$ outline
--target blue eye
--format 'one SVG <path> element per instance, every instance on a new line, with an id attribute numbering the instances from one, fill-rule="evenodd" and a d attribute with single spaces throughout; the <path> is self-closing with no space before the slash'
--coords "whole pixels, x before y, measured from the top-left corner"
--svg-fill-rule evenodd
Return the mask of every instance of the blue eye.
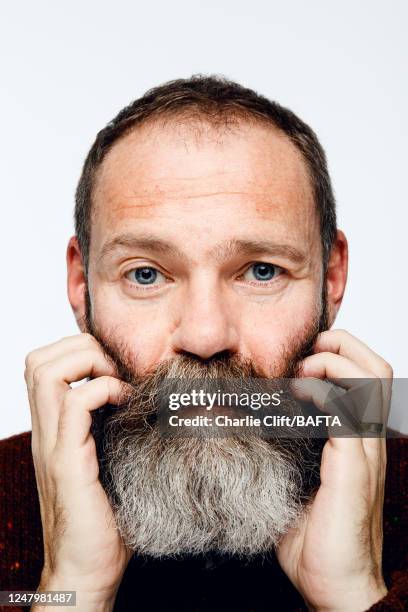
<path id="1" fill-rule="evenodd" d="M 148 266 L 142 266 L 144 267 L 135 268 L 129 271 L 125 276 L 131 281 L 141 285 L 151 285 L 155 283 L 160 277 L 164 278 L 163 274 L 162 274 L 156 269 L 152 267 Z"/>
<path id="2" fill-rule="evenodd" d="M 269 263 L 259 262 L 254 264 L 248 269 L 244 275 L 245 280 L 255 280 L 261 282 L 267 282 L 278 276 L 282 271 L 282 269 L 275 265 Z M 248 274 L 250 275 L 248 279 Z"/>

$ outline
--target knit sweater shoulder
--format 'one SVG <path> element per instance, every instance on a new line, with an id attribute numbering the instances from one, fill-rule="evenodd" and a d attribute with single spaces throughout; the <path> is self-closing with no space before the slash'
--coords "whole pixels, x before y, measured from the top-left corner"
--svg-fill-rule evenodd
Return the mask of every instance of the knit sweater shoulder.
<path id="1" fill-rule="evenodd" d="M 34 591 L 38 588 L 44 557 L 40 508 L 31 448 L 31 430 L 0 440 L 0 590 L 29 590 Z M 408 611 L 408 437 L 391 431 L 391 436 L 387 438 L 387 466 L 384 503 L 383 574 L 389 593 L 370 608 L 370 612 Z M 262 577 L 267 572 L 267 579 L 274 588 L 268 592 L 273 594 L 269 607 L 280 611 L 297 612 L 306 609 L 299 595 L 279 567 L 272 565 L 270 569 L 262 568 Z M 139 575 L 143 585 L 145 567 L 130 563 L 125 573 L 124 582 L 131 585 L 135 593 L 132 604 L 126 605 L 125 585 L 119 591 L 115 611 L 138 609 L 136 587 Z M 180 610 L 204 610 L 213 609 L 194 603 L 194 607 L 181 606 Z M 263 610 L 267 608 L 252 606 L 241 610 Z M 4 607 L 4 611 L 28 609 L 17 607 Z M 159 572 L 157 563 L 153 570 L 155 577 Z M 157 610 L 145 605 L 142 610 Z M 193 566 L 189 564 L 189 572 Z"/>

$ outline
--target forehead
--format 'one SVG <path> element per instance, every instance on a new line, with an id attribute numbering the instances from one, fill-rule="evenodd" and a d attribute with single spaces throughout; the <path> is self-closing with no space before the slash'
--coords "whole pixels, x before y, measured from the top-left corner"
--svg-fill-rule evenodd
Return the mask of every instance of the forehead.
<path id="1" fill-rule="evenodd" d="M 307 243 L 316 242 L 317 220 L 311 184 L 306 165 L 301 153 L 286 136 L 272 126 L 242 123 L 230 129 L 217 129 L 208 125 L 199 126 L 180 122 L 169 122 L 165 125 L 155 122 L 138 127 L 117 142 L 107 154 L 98 170 L 93 196 L 91 248 L 99 248 L 107 238 L 124 229 L 144 229 L 164 226 L 170 231 L 172 227 L 189 226 L 192 231 L 211 228 L 213 234 L 231 233 L 243 226 L 254 231 L 290 234 L 293 240 Z"/>

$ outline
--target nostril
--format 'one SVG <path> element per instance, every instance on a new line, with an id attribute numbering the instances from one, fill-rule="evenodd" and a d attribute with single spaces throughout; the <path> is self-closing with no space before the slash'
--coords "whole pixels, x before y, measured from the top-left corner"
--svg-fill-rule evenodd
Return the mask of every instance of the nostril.
<path id="1" fill-rule="evenodd" d="M 214 363 L 227 363 L 230 361 L 234 354 L 234 352 L 228 349 L 226 349 L 215 353 L 209 358 L 205 361 L 209 364 Z"/>
<path id="2" fill-rule="evenodd" d="M 192 352 L 181 349 L 177 351 L 178 354 L 187 358 L 191 361 L 204 365 L 208 366 L 214 364 L 224 364 L 229 362 L 233 356 L 234 352 L 228 349 L 222 350 L 215 353 L 208 358 L 204 358 Z"/>

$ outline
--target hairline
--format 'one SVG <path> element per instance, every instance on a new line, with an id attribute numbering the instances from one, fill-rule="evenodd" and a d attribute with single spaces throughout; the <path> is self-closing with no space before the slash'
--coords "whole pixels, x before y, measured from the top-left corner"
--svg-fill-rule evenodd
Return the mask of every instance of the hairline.
<path id="1" fill-rule="evenodd" d="M 208 126 L 214 131 L 219 131 L 223 128 L 229 135 L 236 129 L 246 125 L 262 127 L 273 132 L 283 138 L 296 154 L 300 160 L 304 171 L 305 171 L 314 205 L 314 211 L 319 219 L 319 214 L 317 198 L 315 191 L 313 176 L 307 159 L 304 154 L 289 135 L 270 118 L 251 110 L 235 105 L 233 110 L 223 107 L 215 116 L 204 111 L 199 107 L 195 108 L 160 108 L 154 111 L 151 115 L 133 123 L 108 145 L 104 149 L 97 165 L 93 170 L 90 187 L 89 226 L 88 245 L 88 266 L 92 232 L 92 219 L 96 208 L 95 195 L 98 189 L 98 181 L 106 158 L 116 146 L 137 131 L 142 131 L 150 126 L 163 130 L 181 125 L 188 129 L 192 132 L 198 128 L 200 129 L 199 137 L 202 137 L 201 127 Z M 322 244 L 322 254 L 324 257 L 324 250 Z"/>

